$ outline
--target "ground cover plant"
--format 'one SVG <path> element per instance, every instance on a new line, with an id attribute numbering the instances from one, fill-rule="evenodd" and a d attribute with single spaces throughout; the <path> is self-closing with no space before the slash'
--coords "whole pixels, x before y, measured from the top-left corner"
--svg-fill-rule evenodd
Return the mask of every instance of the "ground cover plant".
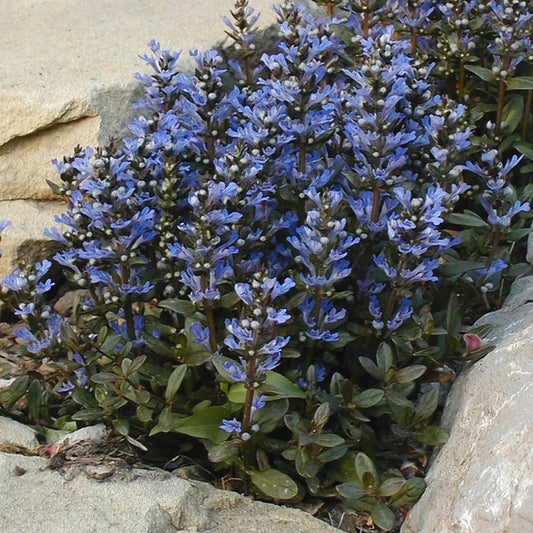
<path id="1" fill-rule="evenodd" d="M 232 53 L 194 51 L 194 74 L 180 72 L 179 55 L 153 42 L 144 60 L 152 71 L 137 76 L 145 88 L 129 138 L 102 148 L 80 148 L 56 165 L 59 177 L 52 188 L 68 202 L 66 212 L 58 219 L 66 230 L 46 232 L 62 246 L 60 252 L 33 265 L 23 265 L 2 281 L 2 300 L 24 326 L 16 331 L 17 353 L 34 361 L 33 367 L 0 393 L 0 412 L 35 424 L 46 438 L 101 420 L 134 443 L 160 443 L 235 481 L 234 487 L 268 500 L 295 504 L 308 496 L 339 499 L 356 510 L 369 513 L 375 526 L 386 531 L 397 527 L 405 510 L 424 492 L 424 475 L 430 451 L 447 440 L 437 418 L 451 380 L 461 366 L 488 353 L 480 331 L 468 327 L 484 312 L 499 307 L 513 278 L 526 272 L 523 240 L 529 232 L 533 151 L 531 127 L 533 5 L 517 1 L 430 2 L 403 0 L 321 1 L 323 16 L 312 16 L 303 7 L 286 3 L 276 8 L 280 31 L 275 53 L 262 53 L 255 44 L 256 15 L 247 0 L 237 0 L 227 24 Z M 55 282 L 48 273 L 54 263 L 62 266 L 70 286 L 80 289 L 71 314 L 54 313 L 50 298 Z"/>

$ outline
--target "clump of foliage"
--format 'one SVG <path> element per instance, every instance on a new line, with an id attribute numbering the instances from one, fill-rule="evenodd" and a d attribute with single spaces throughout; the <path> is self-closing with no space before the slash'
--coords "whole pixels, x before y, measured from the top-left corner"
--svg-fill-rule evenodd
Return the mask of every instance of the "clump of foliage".
<path id="1" fill-rule="evenodd" d="M 288 2 L 275 9 L 280 23 L 276 54 L 260 54 L 254 42 L 256 16 L 246 0 L 237 0 L 227 29 L 237 56 L 226 61 L 219 52 L 191 53 L 197 67 L 190 76 L 179 70 L 178 55 L 152 42 L 145 60 L 153 72 L 138 76 L 145 89 L 129 139 L 94 150 L 80 148 L 56 165 L 61 182 L 52 188 L 67 201 L 67 211 L 58 219 L 66 230 L 46 233 L 63 247 L 52 259 L 21 267 L 3 280 L 2 299 L 28 325 L 17 332 L 18 351 L 40 364 L 0 393 L 0 411 L 25 417 L 49 433 L 103 420 L 121 435 L 148 443 L 147 436 L 166 435 L 175 453 L 208 459 L 213 469 L 242 479 L 245 490 L 275 501 L 296 502 L 308 495 L 339 498 L 356 509 L 370 513 L 378 528 L 392 530 L 396 512 L 410 506 L 424 490 L 423 476 L 429 451 L 446 442 L 446 434 L 434 421 L 450 379 L 465 361 L 484 356 L 480 330 L 467 330 L 467 321 L 499 305 L 510 281 L 528 268 L 517 261 L 528 220 L 530 187 L 518 187 L 532 170 L 533 150 L 529 128 L 533 79 L 521 71 L 531 64 L 531 9 L 523 2 L 333 1 L 322 0 L 328 15 L 318 19 Z M 70 283 L 82 290 L 69 317 L 55 314 L 45 296 L 54 283 L 46 275 L 53 261 L 63 266 Z"/>

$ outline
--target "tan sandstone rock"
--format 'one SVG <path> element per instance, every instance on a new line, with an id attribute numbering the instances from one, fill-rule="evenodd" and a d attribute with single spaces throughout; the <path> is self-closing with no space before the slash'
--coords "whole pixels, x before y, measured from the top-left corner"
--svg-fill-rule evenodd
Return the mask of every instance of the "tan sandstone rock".
<path id="1" fill-rule="evenodd" d="M 480 319 L 477 323 L 493 325 L 493 329 L 487 341 L 496 345 L 495 350 L 462 374 L 452 388 L 444 414 L 443 424 L 451 436 L 436 458 L 427 477 L 428 487 L 421 499 L 409 514 L 401 533 L 525 533 L 533 530 L 533 276 L 516 281 L 513 289 L 503 308 Z"/>
<path id="2" fill-rule="evenodd" d="M 0 0 L 0 18 L 3 27 L 0 37 L 2 56 L 0 72 L 0 218 L 11 220 L 12 226 L 5 232 L 2 245 L 4 256 L 0 263 L 0 275 L 7 273 L 17 264 L 17 254 L 31 241 L 34 247 L 43 247 L 42 230 L 51 225 L 50 213 L 61 211 L 61 206 L 48 203 L 56 199 L 46 183 L 46 179 L 57 182 L 57 176 L 50 162 L 72 152 L 76 145 L 93 146 L 106 144 L 110 136 L 120 138 L 127 134 L 127 126 L 133 115 L 131 105 L 140 95 L 140 85 L 134 78 L 135 72 L 147 72 L 148 68 L 138 56 L 148 52 L 147 43 L 153 39 L 160 41 L 163 47 L 182 51 L 183 70 L 190 70 L 193 63 L 188 50 L 210 48 L 226 40 L 221 15 L 228 15 L 235 0 L 100 0 L 96 2 L 74 2 L 66 0 Z M 275 21 L 271 0 L 251 0 L 250 5 L 261 14 L 259 26 L 264 28 Z M 44 203 L 21 203 L 22 200 L 37 200 Z"/>
<path id="3" fill-rule="evenodd" d="M 0 48 L 2 52 L 2 82 L 0 86 L 0 200 L 15 199 L 52 199 L 45 180 L 56 177 L 49 161 L 71 152 L 77 144 L 93 146 L 106 143 L 110 136 L 124 136 L 132 115 L 131 104 L 139 97 L 138 84 L 134 79 L 134 72 L 148 70 L 137 55 L 147 53 L 147 44 L 152 38 L 160 41 L 163 47 L 181 50 L 184 68 L 190 69 L 192 62 L 188 50 L 209 48 L 225 40 L 224 25 L 220 17 L 229 14 L 235 0 L 159 0 L 155 2 L 148 0 L 105 0 L 81 3 L 58 0 L 22 0 L 18 2 L 0 0 L 3 30 L 0 34 Z M 274 20 L 270 0 L 252 0 L 251 5 L 262 13 L 261 26 L 270 25 Z"/>
<path id="4" fill-rule="evenodd" d="M 0 260 L 0 278 L 17 268 L 20 259 L 28 259 L 39 260 L 52 254 L 57 246 L 55 242 L 44 239 L 43 230 L 58 225 L 54 223 L 54 215 L 59 214 L 64 210 L 64 204 L 57 202 L 36 202 L 25 200 L 16 200 L 12 201 L 0 201 L 0 220 L 10 220 L 12 224 L 2 232 L 0 246 L 3 254 Z"/>

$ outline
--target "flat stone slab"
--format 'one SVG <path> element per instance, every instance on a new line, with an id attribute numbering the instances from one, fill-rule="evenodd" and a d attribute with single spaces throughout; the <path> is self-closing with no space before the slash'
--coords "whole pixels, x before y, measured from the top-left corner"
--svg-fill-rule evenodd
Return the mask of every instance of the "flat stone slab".
<path id="1" fill-rule="evenodd" d="M 205 483 L 185 480 L 160 472 L 146 470 L 118 473 L 100 482 L 81 473 L 73 477 L 62 477 L 59 472 L 47 469 L 47 461 L 42 458 L 0 452 L 0 531 L 12 533 L 92 533 L 96 532 L 119 533 L 335 533 L 340 531 L 300 510 L 255 501 L 232 492 L 219 490 Z"/>
<path id="2" fill-rule="evenodd" d="M 105 144 L 110 136 L 122 136 L 131 118 L 131 105 L 138 95 L 138 84 L 133 77 L 136 72 L 148 69 L 138 56 L 148 52 L 147 43 L 153 39 L 160 41 L 163 47 L 182 51 L 183 67 L 189 70 L 192 64 L 188 50 L 209 48 L 225 40 L 225 27 L 220 15 L 228 15 L 235 0 L 100 0 L 96 2 L 76 0 L 0 0 L 1 23 L 0 44 L 2 58 L 0 68 L 0 200 L 19 199 L 53 199 L 45 180 L 56 178 L 49 160 L 71 153 L 76 144 L 89 145 Z M 272 0 L 251 0 L 250 5 L 261 14 L 259 27 L 270 25 L 276 20 L 271 8 Z"/>

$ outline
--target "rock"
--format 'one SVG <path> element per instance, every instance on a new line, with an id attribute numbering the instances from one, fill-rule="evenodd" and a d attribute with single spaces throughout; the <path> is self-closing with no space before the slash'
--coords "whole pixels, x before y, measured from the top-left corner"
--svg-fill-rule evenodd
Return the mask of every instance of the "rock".
<path id="1" fill-rule="evenodd" d="M 59 214 L 64 210 L 64 204 L 57 202 L 37 202 L 21 200 L 14 201 L 0 201 L 0 220 L 9 220 L 13 223 L 2 232 L 0 247 L 3 253 L 0 262 L 0 278 L 14 270 L 18 265 L 21 259 L 36 260 L 52 255 L 58 247 L 57 243 L 44 238 L 43 229 L 59 225 L 54 223 L 54 215 Z"/>
<path id="2" fill-rule="evenodd" d="M 232 492 L 219 490 L 205 483 L 181 479 L 164 472 L 139 469 L 116 473 L 109 477 L 106 469 L 92 466 L 85 469 L 88 475 L 81 473 L 66 481 L 59 471 L 47 469 L 47 461 L 43 458 L 4 453 L 0 453 L 0 531 L 12 533 L 62 533 L 66 531 L 89 533 L 104 531 L 108 533 L 227 533 L 334 533 L 338 530 L 302 511 L 255 501 Z"/>
<path id="3" fill-rule="evenodd" d="M 85 289 L 78 289 L 76 290 L 68 291 L 62 296 L 54 303 L 53 308 L 54 312 L 63 316 L 68 316 L 73 310 L 75 301 L 77 300 L 81 301 L 88 297 L 89 291 Z"/>
<path id="4" fill-rule="evenodd" d="M 30 450 L 34 450 L 39 444 L 36 438 L 34 430 L 14 420 L 4 417 L 0 417 L 0 443 L 17 447 L 21 447 Z"/>
<path id="5" fill-rule="evenodd" d="M 187 51 L 212 47 L 226 39 L 221 15 L 228 15 L 235 0 L 217 0 L 215 9 L 212 0 L 160 0 L 155 4 L 146 0 L 129 0 L 127 6 L 120 0 L 85 3 L 82 14 L 66 0 L 23 0 L 2 6 L 3 31 L 0 37 L 0 46 L 2 50 L 3 74 L 0 90 L 0 200 L 19 199 L 49 200 L 54 198 L 45 181 L 56 177 L 50 161 L 72 152 L 77 144 L 94 146 L 105 144 L 110 136 L 123 137 L 132 116 L 131 105 L 139 96 L 139 84 L 134 78 L 134 72 L 149 70 L 138 56 L 148 52 L 147 43 L 155 38 L 166 48 L 182 50 L 183 68 L 190 70 L 193 63 Z M 271 9 L 272 0 L 252 0 L 251 5 L 261 13 L 260 27 L 274 23 L 275 16 Z"/>
<path id="6" fill-rule="evenodd" d="M 436 458 L 427 475 L 428 488 L 421 499 L 410 512 L 401 533 L 522 533 L 533 530 L 533 411 L 533 298 L 533 277 L 529 276 L 516 281 L 502 309 L 482 317 L 477 324 L 490 324 L 493 329 L 486 340 L 497 347 L 483 359 L 461 374 L 453 386 L 445 410 L 442 423 L 451 436 Z"/>
<path id="7" fill-rule="evenodd" d="M 140 97 L 140 84 L 134 78 L 134 72 L 148 72 L 148 67 L 138 56 L 148 52 L 147 42 L 155 38 L 163 47 L 182 51 L 183 70 L 191 70 L 193 63 L 188 50 L 210 48 L 228 41 L 221 15 L 229 15 L 235 0 L 160 0 L 156 3 L 146 0 L 105 0 L 101 2 L 86 2 L 81 12 L 67 0 L 23 0 L 2 3 L 2 31 L 0 35 L 0 48 L 2 52 L 2 82 L 0 86 L 0 220 L 6 218 L 13 223 L 3 242 L 4 257 L 0 262 L 0 277 L 16 267 L 18 251 L 27 249 L 27 242 L 47 248 L 41 231 L 52 224 L 48 213 L 62 210 L 59 204 L 48 203 L 56 199 L 45 180 L 58 181 L 51 161 L 72 153 L 75 146 L 105 145 L 110 137 L 121 138 L 128 133 L 127 127 L 133 115 L 132 103 Z M 272 0 L 251 0 L 250 5 L 261 15 L 258 27 L 265 28 L 276 20 L 271 8 Z M 42 204 L 28 203 L 21 200 L 39 200 Z"/>

